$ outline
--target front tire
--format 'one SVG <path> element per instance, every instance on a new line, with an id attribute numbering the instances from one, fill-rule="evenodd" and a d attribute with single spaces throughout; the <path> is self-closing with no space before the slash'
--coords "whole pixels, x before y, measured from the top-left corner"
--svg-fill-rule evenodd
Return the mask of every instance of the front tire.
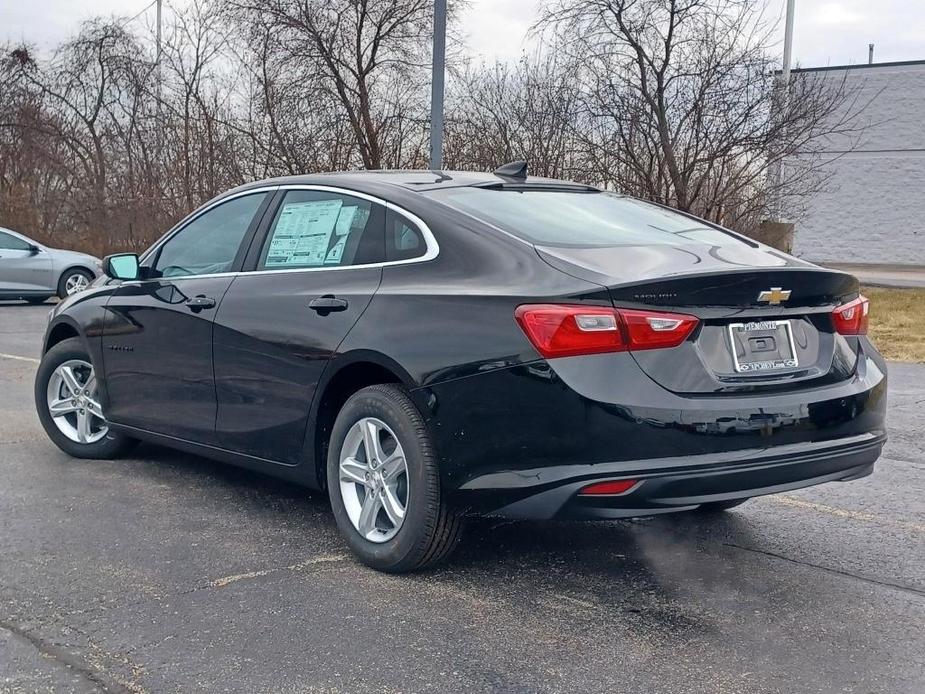
<path id="1" fill-rule="evenodd" d="M 93 280 L 93 275 L 87 270 L 80 268 L 71 268 L 63 273 L 59 280 L 57 290 L 58 295 L 62 300 L 70 296 L 88 288 Z"/>
<path id="2" fill-rule="evenodd" d="M 406 392 L 398 386 L 387 384 L 366 387 L 351 396 L 340 410 L 332 429 L 327 459 L 328 489 L 336 522 L 352 551 L 366 565 L 383 572 L 400 573 L 413 571 L 443 560 L 455 547 L 462 531 L 462 519 L 443 499 L 434 449 L 422 417 Z"/>
<path id="3" fill-rule="evenodd" d="M 80 338 L 70 338 L 55 345 L 44 356 L 37 371 L 34 389 L 35 404 L 40 421 L 49 438 L 63 451 L 76 458 L 110 459 L 122 456 L 135 444 L 135 440 L 110 430 L 102 411 L 99 400 L 96 374 L 90 358 Z"/>

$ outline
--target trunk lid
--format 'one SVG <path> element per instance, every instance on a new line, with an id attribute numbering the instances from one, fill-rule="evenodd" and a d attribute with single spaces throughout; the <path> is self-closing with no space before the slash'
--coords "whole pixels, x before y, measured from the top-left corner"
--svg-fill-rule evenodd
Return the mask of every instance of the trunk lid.
<path id="1" fill-rule="evenodd" d="M 720 393 L 728 391 L 761 390 L 844 380 L 853 374 L 857 358 L 855 341 L 851 342 L 834 331 L 831 315 L 833 307 L 856 296 L 859 282 L 848 274 L 819 267 L 765 247 L 751 245 L 730 239 L 730 245 L 716 246 L 701 244 L 629 246 L 578 248 L 537 246 L 537 252 L 550 265 L 571 275 L 606 286 L 615 307 L 661 310 L 696 315 L 701 323 L 688 340 L 676 348 L 633 352 L 634 357 L 647 376 L 676 393 Z"/>

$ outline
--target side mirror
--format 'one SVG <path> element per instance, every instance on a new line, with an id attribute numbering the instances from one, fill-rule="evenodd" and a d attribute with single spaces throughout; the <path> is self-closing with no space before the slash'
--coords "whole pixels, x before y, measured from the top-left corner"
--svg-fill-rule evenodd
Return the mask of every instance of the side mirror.
<path id="1" fill-rule="evenodd" d="M 129 281 L 139 279 L 140 272 L 138 255 L 133 253 L 109 255 L 103 260 L 103 272 L 110 278 Z"/>
<path id="2" fill-rule="evenodd" d="M 33 255 L 35 255 L 41 252 L 41 248 L 38 246 L 34 244 L 29 244 L 28 251 Z"/>

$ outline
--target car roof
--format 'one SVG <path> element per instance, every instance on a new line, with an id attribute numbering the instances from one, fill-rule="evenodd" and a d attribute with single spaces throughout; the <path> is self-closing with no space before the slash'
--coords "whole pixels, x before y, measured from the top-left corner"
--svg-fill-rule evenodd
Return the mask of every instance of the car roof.
<path id="1" fill-rule="evenodd" d="M 362 170 L 364 171 L 332 172 L 290 176 L 268 179 L 247 184 L 236 189 L 240 191 L 251 188 L 275 185 L 338 185 L 364 187 L 370 185 L 383 186 L 392 186 L 406 190 L 426 191 L 439 189 L 472 186 L 512 185 L 545 188 L 577 188 L 590 191 L 591 186 L 564 180 L 535 176 L 520 178 L 473 171 L 395 170 Z"/>

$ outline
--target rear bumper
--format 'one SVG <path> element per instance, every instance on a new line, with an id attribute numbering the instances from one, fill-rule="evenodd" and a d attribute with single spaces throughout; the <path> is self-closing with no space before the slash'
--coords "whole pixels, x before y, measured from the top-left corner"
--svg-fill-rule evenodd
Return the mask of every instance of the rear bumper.
<path id="1" fill-rule="evenodd" d="M 883 435 L 865 434 L 848 439 L 820 444 L 793 444 L 773 449 L 750 449 L 731 454 L 689 456 L 665 459 L 608 463 L 590 466 L 566 466 L 514 473 L 502 473 L 470 482 L 466 487 L 475 502 L 481 491 L 486 493 L 484 511 L 502 501 L 502 507 L 487 512 L 513 518 L 536 519 L 559 518 L 612 519 L 687 510 L 704 503 L 744 498 L 787 491 L 826 482 L 854 480 L 870 474 L 885 442 Z M 640 480 L 635 486 L 623 494 L 608 496 L 579 496 L 580 489 L 595 481 L 621 478 Z"/>
<path id="2" fill-rule="evenodd" d="M 415 390 L 417 405 L 428 415 L 428 425 L 439 453 L 443 489 L 451 503 L 477 513 L 522 518 L 615 518 L 684 510 L 703 503 L 755 496 L 868 475 L 886 440 L 885 418 L 887 386 L 886 364 L 866 342 L 852 378 L 833 385 L 690 397 L 671 393 L 649 379 L 626 353 L 533 362 Z M 578 490 L 595 481 L 631 478 L 640 482 L 621 496 L 581 497 Z"/>

